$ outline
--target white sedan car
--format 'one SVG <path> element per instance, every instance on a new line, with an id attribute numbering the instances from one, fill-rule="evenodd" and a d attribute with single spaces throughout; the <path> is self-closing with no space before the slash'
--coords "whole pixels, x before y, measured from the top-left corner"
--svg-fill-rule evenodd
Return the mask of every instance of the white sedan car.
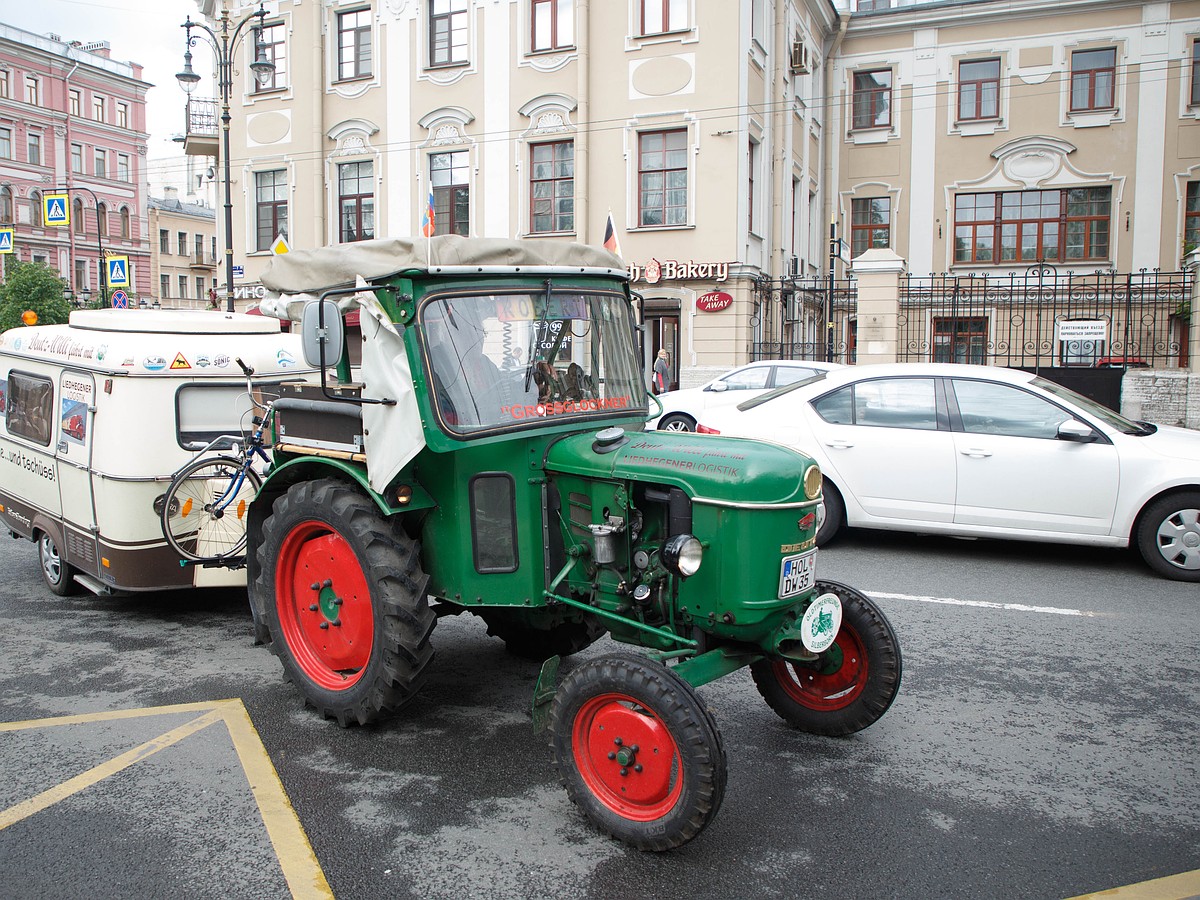
<path id="1" fill-rule="evenodd" d="M 1121 547 L 1136 546 L 1150 567 L 1165 578 L 1200 582 L 1200 431 L 1131 421 L 1076 393 L 1032 374 L 1003 368 L 952 364 L 893 364 L 843 368 L 705 415 L 697 431 L 764 438 L 796 447 L 818 461 L 824 476 L 824 516 L 817 543 L 826 543 L 844 526 Z"/>
<path id="2" fill-rule="evenodd" d="M 663 408 L 662 414 L 647 422 L 646 430 L 694 431 L 697 423 L 709 409 L 744 401 L 770 390 L 806 379 L 817 373 L 845 367 L 840 364 L 814 361 L 761 360 L 734 369 L 699 387 L 668 392 L 657 397 Z"/>

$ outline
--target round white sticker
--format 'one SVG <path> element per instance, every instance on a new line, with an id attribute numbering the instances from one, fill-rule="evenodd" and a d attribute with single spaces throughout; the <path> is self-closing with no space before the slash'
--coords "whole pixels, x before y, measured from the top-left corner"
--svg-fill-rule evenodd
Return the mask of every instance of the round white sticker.
<path id="1" fill-rule="evenodd" d="M 806 649 L 813 653 L 821 653 L 832 645 L 840 628 L 842 617 L 842 610 L 839 598 L 834 593 L 826 593 L 816 598 L 804 613 L 801 624 L 801 640 Z"/>

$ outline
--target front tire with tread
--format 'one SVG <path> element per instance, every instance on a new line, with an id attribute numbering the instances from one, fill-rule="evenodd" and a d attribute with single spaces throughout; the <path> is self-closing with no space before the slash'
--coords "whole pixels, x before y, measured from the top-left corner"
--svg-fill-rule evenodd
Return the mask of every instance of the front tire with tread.
<path id="1" fill-rule="evenodd" d="M 586 661 L 567 676 L 558 689 L 551 708 L 550 733 L 556 768 L 570 798 L 599 830 L 640 850 L 661 851 L 676 848 L 699 835 L 715 817 L 723 799 L 727 769 L 725 752 L 713 718 L 692 686 L 664 666 L 632 653 L 617 653 Z"/>
<path id="2" fill-rule="evenodd" d="M 256 619 L 264 625 L 269 648 L 280 658 L 287 676 L 298 686 L 309 704 L 342 726 L 370 723 L 410 702 L 422 684 L 434 653 L 429 639 L 437 618 L 427 602 L 428 580 L 421 569 L 418 544 L 382 517 L 376 505 L 354 488 L 333 478 L 294 484 L 277 500 L 263 525 L 263 536 L 257 550 L 257 574 L 250 591 Z"/>
<path id="3" fill-rule="evenodd" d="M 1182 491 L 1159 499 L 1148 506 L 1140 518 L 1135 537 L 1138 549 L 1148 566 L 1158 574 L 1170 579 L 1189 582 L 1200 582 L 1200 491 Z"/>

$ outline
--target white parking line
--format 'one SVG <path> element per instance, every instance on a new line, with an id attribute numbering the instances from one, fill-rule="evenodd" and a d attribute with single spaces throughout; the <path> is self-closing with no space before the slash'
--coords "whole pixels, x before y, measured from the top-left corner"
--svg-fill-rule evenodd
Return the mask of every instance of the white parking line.
<path id="1" fill-rule="evenodd" d="M 902 594 L 878 591 L 865 591 L 868 595 L 877 598 L 907 600 L 923 602 L 1024 612 L 1031 612 L 1084 617 L 1098 617 L 1100 613 L 1075 609 L 1026 605 L 1027 604 L 1000 603 L 928 596 Z"/>

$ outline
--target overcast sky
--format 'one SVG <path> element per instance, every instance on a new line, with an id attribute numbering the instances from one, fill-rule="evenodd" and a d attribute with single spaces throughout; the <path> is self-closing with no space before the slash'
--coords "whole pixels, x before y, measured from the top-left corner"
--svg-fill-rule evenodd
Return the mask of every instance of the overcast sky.
<path id="1" fill-rule="evenodd" d="M 112 59 L 142 64 L 144 80 L 154 85 L 148 92 L 149 159 L 155 159 L 182 154 L 181 145 L 173 144 L 170 139 L 183 131 L 186 96 L 173 76 L 183 67 L 184 31 L 180 26 L 190 14 L 194 20 L 198 15 L 196 0 L 0 0 L 0 22 L 41 35 L 53 33 L 66 41 L 78 40 L 84 43 L 106 41 L 112 46 Z M 211 51 L 200 43 L 194 50 L 194 68 L 206 77 L 197 90 L 197 96 L 213 96 L 216 92 L 215 82 L 208 75 L 212 72 Z"/>

